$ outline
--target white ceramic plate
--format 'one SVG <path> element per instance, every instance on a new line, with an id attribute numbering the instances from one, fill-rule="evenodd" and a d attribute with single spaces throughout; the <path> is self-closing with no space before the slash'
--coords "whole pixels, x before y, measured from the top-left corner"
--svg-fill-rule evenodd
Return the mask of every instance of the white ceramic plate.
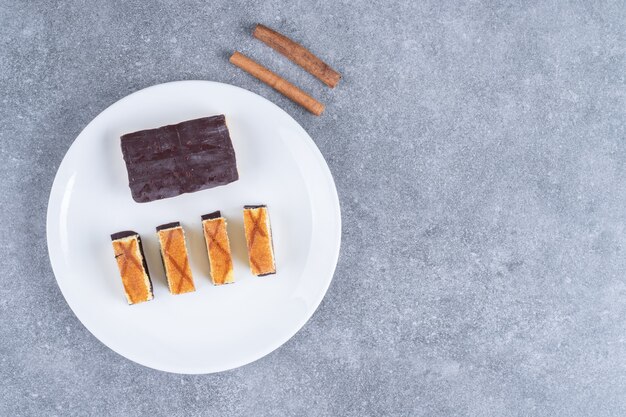
<path id="1" fill-rule="evenodd" d="M 61 163 L 52 187 L 47 214 L 47 237 L 50 260 L 60 289 L 75 314 L 93 335 L 117 353 L 148 367 L 176 373 L 212 373 L 238 367 L 260 358 L 277 348 L 295 334 L 311 316 L 321 301 L 332 279 L 340 247 L 341 221 L 337 194 L 330 171 L 316 145 L 300 125 L 280 108 L 258 95 L 234 86 L 206 81 L 183 81 L 159 85 L 136 92 L 112 105 L 95 118 L 78 136 Z M 240 180 L 229 185 L 149 203 L 135 203 L 131 197 L 119 139 L 122 134 L 215 114 L 225 114 L 235 150 Z M 140 232 L 156 296 L 152 301 L 131 306 L 127 305 L 110 242 L 110 234 L 128 229 Z M 186 232 L 196 292 L 175 296 L 168 293 L 154 227 L 170 221 L 180 221 Z M 246 204 L 268 204 L 272 226 L 278 274 L 266 277 L 253 277 L 249 270 L 243 227 L 242 207 Z M 236 283 L 217 287 L 211 285 L 200 216 L 219 209 L 227 219 L 235 270 Z"/>

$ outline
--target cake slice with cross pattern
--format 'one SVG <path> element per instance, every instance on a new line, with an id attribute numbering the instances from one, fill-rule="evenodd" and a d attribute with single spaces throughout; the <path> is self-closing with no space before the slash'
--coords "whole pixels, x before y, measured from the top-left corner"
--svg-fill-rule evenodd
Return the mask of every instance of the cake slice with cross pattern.
<path id="1" fill-rule="evenodd" d="M 175 294 L 181 294 L 195 291 L 195 287 L 189 262 L 187 248 L 185 240 L 184 232 L 179 222 L 173 222 L 156 227 L 161 250 L 161 254 L 166 275 L 167 282 L 170 293 Z"/>
<path id="2" fill-rule="evenodd" d="M 153 299 L 153 290 L 151 281 L 142 246 L 140 235 L 133 231 L 123 231 L 111 235 L 112 245 L 127 301 L 130 305 L 148 301 Z"/>
<path id="3" fill-rule="evenodd" d="M 260 276 L 270 275 L 276 273 L 276 269 L 273 244 L 271 226 L 267 206 L 263 205 L 248 205 L 244 207 L 244 226 L 250 266 L 253 275 Z"/>
<path id="4" fill-rule="evenodd" d="M 227 223 L 225 218 L 221 215 L 220 211 L 218 211 L 201 216 L 203 229 L 210 265 L 210 273 L 213 284 L 218 285 L 233 283 L 234 279 L 233 264 L 229 240 L 227 232 Z"/>

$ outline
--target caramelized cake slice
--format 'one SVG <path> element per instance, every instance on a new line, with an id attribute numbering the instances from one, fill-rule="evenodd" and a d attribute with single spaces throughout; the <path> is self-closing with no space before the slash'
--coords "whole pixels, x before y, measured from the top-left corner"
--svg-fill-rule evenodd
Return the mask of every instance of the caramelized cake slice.
<path id="1" fill-rule="evenodd" d="M 173 222 L 156 227 L 161 250 L 161 254 L 166 275 L 169 290 L 173 294 L 180 294 L 195 291 L 195 288 L 188 258 L 187 249 L 185 241 L 184 232 L 179 222 Z"/>
<path id="2" fill-rule="evenodd" d="M 263 276 L 276 273 L 276 270 L 271 229 L 268 211 L 266 205 L 252 205 L 248 206 L 244 206 L 244 226 L 250 265 L 252 274 L 258 276 Z"/>
<path id="3" fill-rule="evenodd" d="M 227 223 L 225 218 L 221 216 L 220 210 L 212 213 L 201 216 L 204 234 L 210 265 L 210 272 L 212 281 L 214 285 L 220 285 L 234 282 L 233 265 L 228 235 L 227 234 Z"/>
<path id="4" fill-rule="evenodd" d="M 153 288 L 142 247 L 140 235 L 133 231 L 123 231 L 111 235 L 112 245 L 127 300 L 130 305 L 148 301 L 153 299 Z"/>

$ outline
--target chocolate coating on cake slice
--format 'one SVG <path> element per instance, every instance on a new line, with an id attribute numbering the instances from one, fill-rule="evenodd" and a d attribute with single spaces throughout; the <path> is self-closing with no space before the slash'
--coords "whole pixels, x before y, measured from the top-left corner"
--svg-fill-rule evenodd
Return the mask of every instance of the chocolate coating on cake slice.
<path id="1" fill-rule="evenodd" d="M 137 202 L 147 202 L 176 196 L 222 185 L 238 180 L 235 152 L 231 140 L 224 115 L 213 116 L 184 121 L 177 124 L 164 126 L 154 129 L 148 129 L 126 134 L 121 137 L 121 147 L 127 170 L 132 197 Z"/>
<path id="2" fill-rule="evenodd" d="M 180 227 L 180 222 L 170 222 L 172 223 L 167 223 L 156 227 L 156 231 L 158 232 L 159 231 L 173 228 L 178 227 Z"/>
<path id="3" fill-rule="evenodd" d="M 219 210 L 208 214 L 206 214 L 201 216 L 201 220 L 205 220 L 214 219 L 222 217 L 221 214 L 221 212 Z"/>
<path id="4" fill-rule="evenodd" d="M 112 241 L 120 239 L 127 237 L 137 235 L 138 237 L 138 233 L 134 231 L 128 230 L 127 231 L 123 231 L 112 234 L 111 235 L 111 239 Z"/>

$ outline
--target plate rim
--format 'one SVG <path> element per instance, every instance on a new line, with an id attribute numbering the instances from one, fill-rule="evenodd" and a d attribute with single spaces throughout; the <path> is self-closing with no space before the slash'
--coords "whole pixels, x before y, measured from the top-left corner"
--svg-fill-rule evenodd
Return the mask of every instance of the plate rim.
<path id="1" fill-rule="evenodd" d="M 48 252 L 48 257 L 56 283 L 67 304 L 74 315 L 93 337 L 109 349 L 128 360 L 148 368 L 175 374 L 206 374 L 222 372 L 240 367 L 256 361 L 266 356 L 280 347 L 298 333 L 316 312 L 325 296 L 334 277 L 339 258 L 341 246 L 342 228 L 341 208 L 335 182 L 331 170 L 317 145 L 305 129 L 290 114 L 267 98 L 244 88 L 227 83 L 205 80 L 178 80 L 152 85 L 135 91 L 115 101 L 109 105 L 88 122 L 70 144 L 57 167 L 54 178 L 50 189 L 46 211 L 46 248 Z M 57 256 L 61 250 L 53 240 L 51 230 L 56 222 L 53 218 L 62 203 L 63 189 L 62 179 L 59 174 L 78 140 L 89 128 L 93 124 L 114 106 L 148 90 L 185 84 L 204 84 L 237 89 L 261 99 L 293 122 L 302 133 L 304 143 L 324 172 L 324 184 L 330 187 L 329 194 L 332 212 L 336 213 L 335 220 L 336 225 L 333 241 L 337 244 L 332 253 L 332 264 L 329 277 L 321 288 L 319 295 L 311 304 L 312 308 L 281 338 L 277 338 L 275 343 L 271 344 L 252 359 L 246 359 L 232 365 L 213 370 L 199 369 L 198 371 L 162 369 L 126 356 L 113 347 L 103 342 L 89 326 L 83 322 L 66 295 L 63 284 L 59 281 L 58 276 L 62 275 L 60 261 Z"/>

